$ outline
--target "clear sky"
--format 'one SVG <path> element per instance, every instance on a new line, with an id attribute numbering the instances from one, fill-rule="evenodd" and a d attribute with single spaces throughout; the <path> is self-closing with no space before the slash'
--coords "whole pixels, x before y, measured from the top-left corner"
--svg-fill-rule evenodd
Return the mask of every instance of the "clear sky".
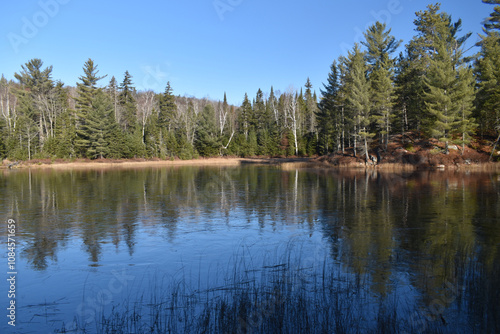
<path id="1" fill-rule="evenodd" d="M 260 87 L 266 94 L 272 85 L 278 91 L 302 87 L 309 76 L 317 94 L 326 80 L 331 63 L 362 39 L 362 32 L 377 20 L 387 23 L 395 37 L 407 43 L 415 33 L 413 23 L 416 11 L 424 10 L 433 1 L 413 0 L 360 0 L 356 1 L 338 0 L 156 0 L 131 1 L 75 0 L 33 0 L 11 1 L 3 0 L 0 5 L 0 71 L 9 79 L 21 69 L 21 65 L 33 58 L 41 58 L 45 66 L 53 65 L 53 79 L 61 79 L 65 84 L 74 86 L 83 72 L 81 67 L 89 57 L 97 63 L 100 74 L 109 76 L 100 82 L 102 86 L 107 85 L 112 75 L 121 83 L 126 69 L 132 74 L 135 87 L 140 90 L 150 89 L 160 92 L 164 90 L 167 81 L 171 82 L 175 94 L 222 99 L 225 91 L 230 103 L 240 105 L 246 91 L 252 99 Z M 463 32 L 475 32 L 468 44 L 473 45 L 482 27 L 481 23 L 493 10 L 493 6 L 484 4 L 479 0 L 442 0 L 442 9 L 457 19 L 463 19 Z"/>

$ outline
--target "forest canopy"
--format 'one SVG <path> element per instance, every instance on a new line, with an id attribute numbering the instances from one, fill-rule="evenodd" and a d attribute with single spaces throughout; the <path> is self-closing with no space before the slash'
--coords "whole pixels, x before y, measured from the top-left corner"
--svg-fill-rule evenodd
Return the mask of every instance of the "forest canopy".
<path id="1" fill-rule="evenodd" d="M 483 3 L 495 5 L 491 17 L 485 18 L 483 32 L 472 56 L 466 54 L 465 45 L 472 33 L 461 34 L 462 20 L 455 21 L 435 3 L 416 13 L 414 37 L 404 46 L 404 51 L 396 54 L 402 43 L 384 23 L 378 22 L 369 27 L 364 34 L 364 41 L 354 46 L 348 53 L 334 60 L 318 97 L 309 79 L 300 90 L 275 91 L 272 86 L 267 94 L 259 89 L 253 98 L 246 94 L 240 107 L 228 104 L 225 93 L 222 101 L 174 95 L 174 86 L 168 82 L 163 93 L 135 90 L 133 76 L 126 70 L 120 83 L 116 78 L 101 74 L 95 59 L 89 59 L 83 64 L 82 73 L 76 86 L 68 86 L 52 77 L 52 66 L 46 66 L 41 59 L 32 59 L 22 65 L 12 80 L 0 79 L 0 157 L 15 160 L 58 158 L 174 158 L 189 159 L 201 156 L 307 156 L 343 153 L 349 148 L 353 155 L 368 159 L 368 151 L 374 148 L 386 150 L 393 135 L 404 135 L 410 132 L 440 141 L 447 151 L 450 144 L 466 146 L 474 135 L 500 139 L 500 0 L 483 0 Z"/>

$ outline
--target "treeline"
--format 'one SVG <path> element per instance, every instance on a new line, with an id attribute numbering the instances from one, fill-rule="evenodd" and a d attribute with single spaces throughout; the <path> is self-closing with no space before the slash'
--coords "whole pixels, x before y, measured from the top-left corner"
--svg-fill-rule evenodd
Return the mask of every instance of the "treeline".
<path id="1" fill-rule="evenodd" d="M 38 158 L 114 158 L 151 157 L 189 159 L 199 156 L 231 155 L 244 156 L 264 155 L 277 156 L 328 154 L 349 151 L 367 159 L 369 148 L 387 149 L 391 135 L 414 131 L 445 143 L 446 152 L 450 143 L 466 145 L 474 134 L 497 136 L 500 132 L 500 7 L 495 5 L 494 12 L 484 21 L 484 34 L 477 46 L 481 50 L 473 57 L 466 57 L 464 47 L 471 34 L 460 35 L 462 20 L 455 21 L 436 4 L 416 13 L 415 26 L 416 34 L 398 56 L 393 55 L 401 44 L 384 24 L 377 22 L 365 32 L 365 40 L 333 63 L 319 100 L 308 78 L 304 88 L 280 93 L 272 89 L 265 95 L 260 88 L 252 100 L 246 93 L 241 107 L 229 105 L 225 95 L 223 101 L 175 96 L 169 82 L 161 95 L 151 91 L 136 91 L 132 76 L 126 71 L 121 84 L 113 76 L 107 85 L 101 84 L 106 76 L 100 76 L 97 64 L 91 59 L 86 62 L 76 87 L 70 87 L 52 79 L 52 66 L 45 67 L 40 59 L 33 59 L 23 65 L 13 81 L 0 80 L 0 157 L 19 160 Z M 500 0 L 483 0 L 484 4 L 500 4 Z"/>

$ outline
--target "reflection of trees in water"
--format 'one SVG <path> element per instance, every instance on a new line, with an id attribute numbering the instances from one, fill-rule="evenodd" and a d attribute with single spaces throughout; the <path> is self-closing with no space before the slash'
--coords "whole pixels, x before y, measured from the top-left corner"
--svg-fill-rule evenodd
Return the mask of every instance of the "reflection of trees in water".
<path id="1" fill-rule="evenodd" d="M 103 244 L 111 242 L 118 248 L 122 243 L 133 255 L 138 226 L 165 234 L 167 240 L 172 241 L 178 236 L 178 223 L 198 225 L 196 229 L 210 229 L 223 221 L 230 227 L 234 224 L 257 224 L 262 229 L 286 225 L 320 229 L 330 244 L 332 258 L 342 262 L 347 270 L 367 278 L 373 292 L 383 297 L 394 290 L 394 273 L 407 272 L 411 283 L 423 297 L 421 302 L 424 306 L 441 297 L 447 285 L 464 286 L 475 294 L 465 293 L 461 297 L 469 306 L 478 305 L 474 309 L 499 315 L 498 306 L 491 304 L 499 295 L 500 231 L 498 227 L 500 191 L 497 180 L 489 177 L 451 173 L 388 173 L 321 170 L 281 170 L 277 168 L 217 168 L 174 167 L 159 169 L 104 171 L 44 171 L 11 173 L 1 178 L 5 202 L 1 206 L 14 217 L 20 211 L 19 226 L 27 243 L 23 254 L 35 269 L 45 270 L 49 259 L 56 261 L 57 250 L 70 238 L 79 237 L 93 264 L 99 264 Z M 487 301 L 480 306 L 478 296 Z"/>
<path id="2" fill-rule="evenodd" d="M 331 236 L 333 256 L 342 255 L 342 262 L 352 272 L 370 277 L 373 291 L 383 296 L 395 285 L 390 281 L 396 272 L 407 273 L 411 284 L 422 296 L 420 302 L 423 310 L 440 310 L 441 317 L 452 304 L 459 305 L 453 310 L 458 313 L 462 304 L 470 309 L 469 315 L 474 318 L 462 320 L 480 324 L 479 328 L 493 328 L 500 315 L 498 304 L 500 254 L 499 204 L 498 182 L 485 182 L 485 177 L 453 173 L 449 174 L 421 173 L 399 177 L 393 174 L 352 174 L 335 176 L 336 181 L 332 181 L 331 172 L 324 178 L 335 185 L 328 187 L 329 191 L 336 188 L 336 196 L 327 199 L 323 206 L 329 211 L 332 204 L 339 218 L 330 222 L 323 220 L 324 234 Z M 438 320 L 446 322 L 446 315 Z"/>

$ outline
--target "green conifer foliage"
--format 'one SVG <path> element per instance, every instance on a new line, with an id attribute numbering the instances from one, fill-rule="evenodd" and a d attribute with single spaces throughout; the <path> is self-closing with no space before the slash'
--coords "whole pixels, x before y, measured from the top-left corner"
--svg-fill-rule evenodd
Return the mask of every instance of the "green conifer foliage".
<path id="1" fill-rule="evenodd" d="M 357 141 L 359 138 L 363 145 L 365 158 L 367 162 L 369 158 L 368 151 L 368 145 L 370 140 L 375 134 L 371 132 L 369 127 L 371 122 L 370 105 L 370 86 L 367 77 L 367 72 L 368 68 L 365 62 L 365 53 L 361 51 L 357 43 L 353 50 L 349 52 L 347 60 L 348 76 L 346 84 L 347 89 L 350 93 L 346 99 L 349 105 L 351 122 L 354 124 L 354 147 L 356 155 Z"/>
<path id="2" fill-rule="evenodd" d="M 92 59 L 88 59 L 83 68 L 84 74 L 78 78 L 82 81 L 77 84 L 77 92 L 78 96 L 75 98 L 76 102 L 76 128 L 75 151 L 76 155 L 82 157 L 88 156 L 88 151 L 92 144 L 91 137 L 87 123 L 89 116 L 93 109 L 93 103 L 98 93 L 97 82 L 106 76 L 99 77 L 97 68 Z"/>
<path id="3" fill-rule="evenodd" d="M 372 116 L 386 150 L 387 149 L 393 121 L 395 117 L 393 108 L 395 103 L 394 68 L 395 60 L 390 56 L 397 48 L 401 42 L 396 40 L 395 37 L 390 35 L 391 31 L 390 29 L 386 31 L 386 25 L 379 22 L 370 27 L 365 34 L 366 42 L 363 43 L 367 48 L 366 58 L 369 65 L 369 79 L 371 88 Z"/>
<path id="4" fill-rule="evenodd" d="M 122 127 L 125 132 L 130 134 L 134 132 L 137 124 L 137 120 L 136 115 L 137 109 L 135 97 L 135 89 L 132 82 L 132 77 L 127 70 L 125 73 L 123 82 L 119 85 L 120 93 L 118 99 L 119 99 L 120 111 L 118 120 Z"/>
<path id="5" fill-rule="evenodd" d="M 173 123 L 175 118 L 175 113 L 177 109 L 175 102 L 175 97 L 173 94 L 173 89 L 168 81 L 165 90 L 163 94 L 160 98 L 159 113 L 158 120 L 158 124 L 162 129 L 166 129 L 170 132 L 174 127 Z"/>
<path id="6" fill-rule="evenodd" d="M 326 84 L 323 84 L 325 90 L 321 90 L 322 97 L 318 105 L 318 109 L 316 113 L 316 117 L 318 125 L 318 133 L 319 139 L 318 146 L 320 154 L 326 155 L 339 147 L 340 145 L 343 122 L 337 103 L 339 87 L 337 64 L 335 60 L 331 65 Z"/>
<path id="7" fill-rule="evenodd" d="M 494 10 L 490 15 L 484 22 L 484 26 L 486 31 L 500 30 L 500 0 L 482 0 L 483 3 L 496 5 L 498 5 L 494 7 Z"/>
<path id="8" fill-rule="evenodd" d="M 212 104 L 207 104 L 204 108 L 200 116 L 199 121 L 196 132 L 195 144 L 195 148 L 200 155 L 205 157 L 214 156 L 220 154 L 221 144 L 216 125 L 215 120 L 215 111 Z"/>
<path id="9" fill-rule="evenodd" d="M 481 48 L 475 63 L 475 71 L 478 83 L 477 104 L 476 115 L 480 124 L 482 134 L 495 133 L 500 133 L 500 25 L 499 20 L 500 14 L 500 6 L 495 6 L 495 10 L 488 19 L 485 20 L 485 35 L 481 36 L 481 40 L 480 44 Z M 483 0 L 484 3 L 495 4 L 500 4 L 500 0 Z"/>

